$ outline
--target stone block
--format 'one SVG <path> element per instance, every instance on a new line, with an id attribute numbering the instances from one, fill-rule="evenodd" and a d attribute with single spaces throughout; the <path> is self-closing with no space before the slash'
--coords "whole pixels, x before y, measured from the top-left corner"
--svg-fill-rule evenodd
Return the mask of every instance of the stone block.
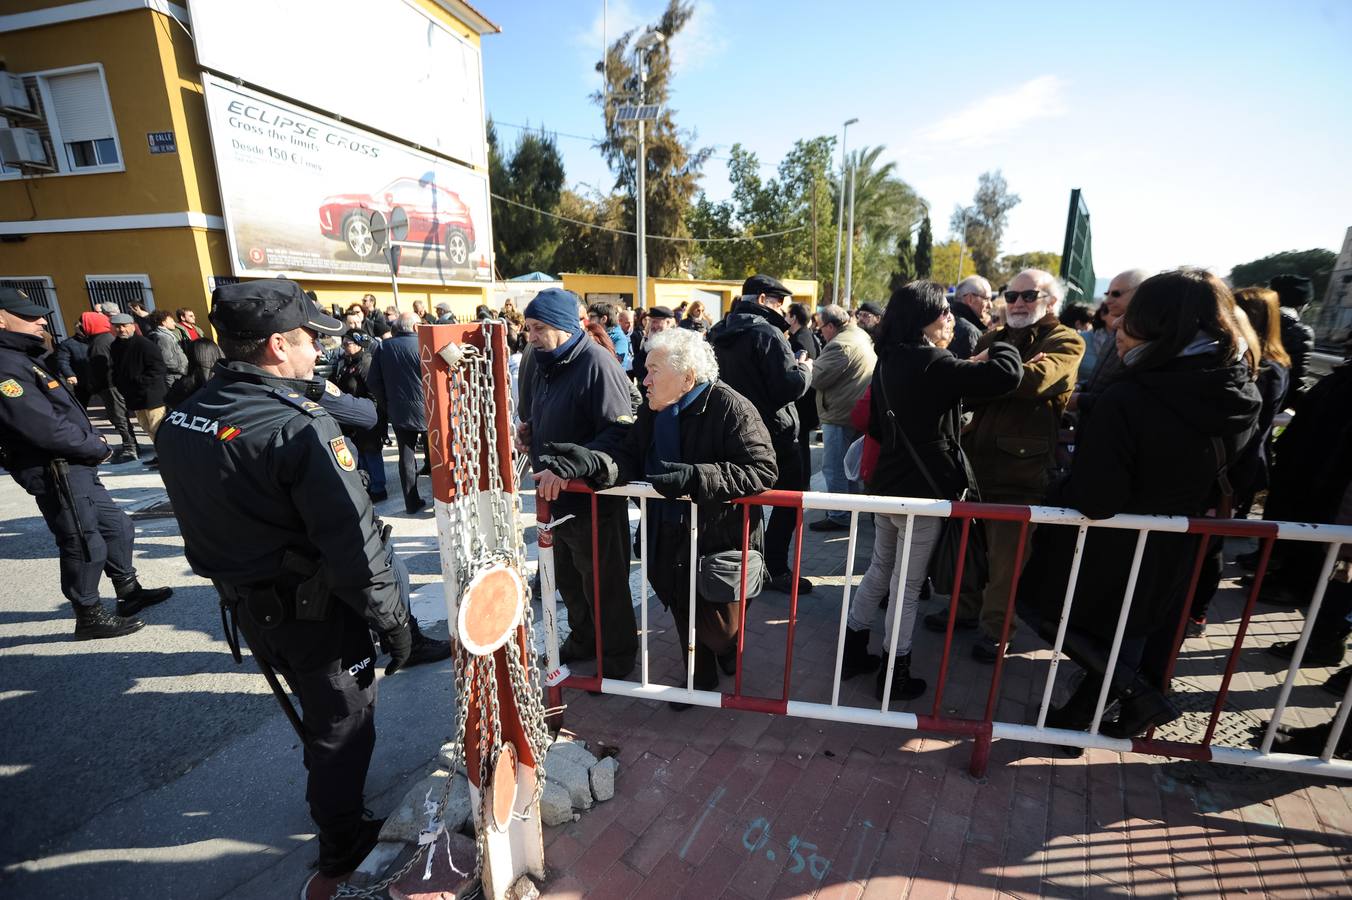
<path id="1" fill-rule="evenodd" d="M 463 775 L 452 775 L 444 770 L 438 769 L 413 786 L 386 820 L 380 834 L 380 840 L 416 844 L 420 833 L 427 826 L 428 820 L 425 804 L 429 799 L 434 803 L 438 801 L 447 779 L 454 778 L 450 795 L 443 816 L 446 831 L 455 832 L 461 830 L 470 815 L 470 804 L 468 783 Z"/>
<path id="2" fill-rule="evenodd" d="M 521 875 L 509 889 L 506 896 L 506 900 L 538 900 L 540 893 L 533 881 L 527 875 Z"/>
<path id="3" fill-rule="evenodd" d="M 615 758 L 607 757 L 594 764 L 588 772 L 591 790 L 594 798 L 598 801 L 606 801 L 614 797 L 615 785 L 615 776 L 619 766 Z"/>
<path id="4" fill-rule="evenodd" d="M 451 761 L 458 748 L 458 744 L 453 741 L 442 745 L 439 751 L 437 761 L 438 766 L 442 769 L 449 770 L 451 767 Z M 455 771 L 463 775 L 466 771 L 463 758 L 456 755 Z"/>
<path id="5" fill-rule="evenodd" d="M 544 825 L 553 826 L 571 822 L 573 814 L 571 797 L 569 791 L 562 785 L 551 779 L 547 779 L 541 797 L 539 808 L 541 821 Z"/>
<path id="6" fill-rule="evenodd" d="M 457 833 L 438 837 L 433 849 L 430 877 L 424 881 L 423 875 L 426 870 L 426 859 L 421 859 L 399 880 L 389 887 L 390 900 L 459 900 L 479 895 L 479 879 L 474 873 L 476 849 L 474 840 Z"/>
<path id="7" fill-rule="evenodd" d="M 593 803 L 588 772 L 588 768 L 562 757 L 555 757 L 551 760 L 547 759 L 546 766 L 547 779 L 561 785 L 569 794 L 572 806 L 577 809 L 584 810 L 590 809 Z"/>
<path id="8" fill-rule="evenodd" d="M 570 741 L 560 740 L 555 742 L 547 749 L 545 766 L 547 772 L 552 762 L 560 759 L 569 761 L 585 769 L 590 769 L 596 762 L 596 757 L 586 749 L 586 745 L 579 741 Z"/>

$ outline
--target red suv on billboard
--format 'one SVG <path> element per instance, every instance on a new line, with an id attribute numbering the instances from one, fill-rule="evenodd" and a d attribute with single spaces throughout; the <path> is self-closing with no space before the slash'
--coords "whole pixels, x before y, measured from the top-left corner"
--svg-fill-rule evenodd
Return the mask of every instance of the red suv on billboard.
<path id="1" fill-rule="evenodd" d="M 475 232 L 469 209 L 456 193 L 427 180 L 405 177 L 396 179 L 377 192 L 370 194 L 337 194 L 324 199 L 319 208 L 320 232 L 327 238 L 343 241 L 358 259 L 367 261 L 378 254 L 388 239 L 443 248 L 452 266 L 467 267 L 475 245 Z"/>

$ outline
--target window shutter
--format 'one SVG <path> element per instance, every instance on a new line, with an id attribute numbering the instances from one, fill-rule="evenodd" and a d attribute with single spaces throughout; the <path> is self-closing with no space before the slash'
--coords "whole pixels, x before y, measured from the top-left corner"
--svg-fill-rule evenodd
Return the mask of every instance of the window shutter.
<path id="1" fill-rule="evenodd" d="M 114 138 L 111 115 L 106 101 L 101 74 L 97 69 L 70 74 L 47 77 L 47 82 L 62 140 L 66 143 Z"/>

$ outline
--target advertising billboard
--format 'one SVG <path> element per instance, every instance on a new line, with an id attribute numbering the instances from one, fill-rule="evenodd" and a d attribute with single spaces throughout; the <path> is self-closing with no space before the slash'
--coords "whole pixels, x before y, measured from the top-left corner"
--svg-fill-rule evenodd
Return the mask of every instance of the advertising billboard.
<path id="1" fill-rule="evenodd" d="M 190 5 L 197 59 L 202 66 L 431 150 L 480 168 L 487 166 L 480 50 L 406 0 L 195 0 Z"/>
<path id="2" fill-rule="evenodd" d="M 387 245 L 400 248 L 399 280 L 435 284 L 491 280 L 491 235 L 488 179 L 484 174 L 208 75 L 203 84 L 234 274 L 241 276 L 288 275 L 322 279 L 388 281 Z"/>

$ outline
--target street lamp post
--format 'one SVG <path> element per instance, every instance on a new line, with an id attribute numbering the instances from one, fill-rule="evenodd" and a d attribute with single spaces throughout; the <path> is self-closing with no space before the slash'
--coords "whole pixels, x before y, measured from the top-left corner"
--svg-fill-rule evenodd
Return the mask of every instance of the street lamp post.
<path id="1" fill-rule="evenodd" d="M 641 114 L 638 123 L 638 143 L 636 177 L 636 215 L 637 249 L 636 265 L 637 283 L 635 308 L 646 309 L 646 279 L 647 275 L 646 248 L 646 123 Z M 647 54 L 666 39 L 661 32 L 649 30 L 636 43 L 635 48 L 639 85 L 638 104 L 641 110 L 646 100 Z"/>
<path id="2" fill-rule="evenodd" d="M 846 163 L 846 149 L 848 129 L 850 125 L 858 122 L 858 118 L 852 118 L 843 123 L 842 136 L 842 155 L 841 178 L 838 200 L 837 242 L 834 273 L 833 278 L 833 293 L 836 304 L 840 302 L 840 289 L 841 235 L 843 224 L 845 185 L 844 175 Z"/>
<path id="3" fill-rule="evenodd" d="M 852 280 L 853 234 L 855 203 L 855 187 L 857 167 L 857 159 L 851 162 L 850 173 L 850 199 L 847 234 L 848 246 L 846 260 L 846 300 L 853 305 Z"/>

